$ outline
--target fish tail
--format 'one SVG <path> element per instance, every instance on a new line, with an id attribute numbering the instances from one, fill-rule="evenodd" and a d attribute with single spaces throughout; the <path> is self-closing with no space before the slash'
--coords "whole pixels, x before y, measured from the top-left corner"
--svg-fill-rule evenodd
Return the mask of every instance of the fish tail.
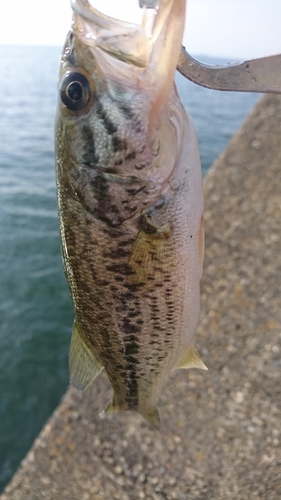
<path id="1" fill-rule="evenodd" d="M 155 429 L 159 429 L 160 425 L 160 418 L 158 409 L 156 406 L 152 406 L 144 410 L 138 409 L 140 410 L 138 410 L 148 423 Z"/>
<path id="2" fill-rule="evenodd" d="M 116 404 L 114 397 L 113 397 L 112 401 L 109 403 L 104 412 L 106 414 L 110 414 L 115 412 L 119 410 L 118 406 Z"/>
<path id="3" fill-rule="evenodd" d="M 156 406 L 151 406 L 145 409 L 137 408 L 134 410 L 141 414 L 148 423 L 155 429 L 159 429 L 160 425 L 160 419 L 159 412 Z M 110 402 L 104 412 L 106 414 L 110 414 L 123 409 L 124 408 L 119 408 L 115 401 L 114 396 L 111 402 Z"/>

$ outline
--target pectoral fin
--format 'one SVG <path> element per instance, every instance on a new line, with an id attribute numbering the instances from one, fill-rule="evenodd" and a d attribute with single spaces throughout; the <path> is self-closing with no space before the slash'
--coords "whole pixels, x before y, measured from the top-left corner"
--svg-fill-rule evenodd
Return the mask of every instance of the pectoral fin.
<path id="1" fill-rule="evenodd" d="M 103 368 L 103 366 L 93 352 L 87 345 L 82 332 L 75 322 L 74 323 L 69 354 L 69 360 L 70 382 L 73 386 L 80 390 L 84 390 L 97 376 Z"/>
<path id="2" fill-rule="evenodd" d="M 175 369 L 182 369 L 197 368 L 205 370 L 209 370 L 203 362 L 197 350 L 194 346 L 189 346 L 174 368 Z"/>
<path id="3" fill-rule="evenodd" d="M 131 283 L 147 282 L 147 280 L 152 279 L 155 281 L 163 279 L 162 270 L 164 269 L 166 262 L 166 254 L 170 244 L 170 237 L 172 233 L 171 228 L 161 227 L 157 227 L 153 222 L 152 218 L 147 213 L 143 217 L 142 223 L 135 241 L 132 248 L 128 263 L 133 272 L 129 279 Z"/>

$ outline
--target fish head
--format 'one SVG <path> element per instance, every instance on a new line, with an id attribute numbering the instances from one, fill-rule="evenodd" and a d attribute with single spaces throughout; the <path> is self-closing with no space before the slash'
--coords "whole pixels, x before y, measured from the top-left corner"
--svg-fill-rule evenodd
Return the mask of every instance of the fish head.
<path id="1" fill-rule="evenodd" d="M 72 7 L 74 12 L 72 25 L 73 31 L 86 45 L 92 47 L 95 59 L 107 78 L 117 78 L 121 86 L 143 86 L 153 91 L 154 97 L 158 104 L 166 98 L 171 87 L 180 53 L 184 27 L 186 0 L 143 0 L 138 3 L 142 8 L 143 15 L 141 24 L 137 25 L 111 18 L 102 14 L 91 5 L 88 0 L 72 0 Z M 123 68 L 120 62 L 124 62 Z"/>
<path id="2" fill-rule="evenodd" d="M 57 117 L 57 132 L 56 141 L 58 170 L 64 169 L 65 182 L 69 185 L 69 189 L 92 213 L 96 213 L 97 207 L 102 218 L 108 220 L 109 214 L 114 225 L 133 215 L 132 209 L 127 202 L 127 209 L 120 216 L 120 210 L 108 203 L 102 206 L 97 197 L 118 198 L 121 204 L 128 191 L 134 193 L 145 186 L 149 178 L 156 185 L 168 178 L 176 157 L 177 138 L 167 110 L 167 103 L 173 88 L 174 75 L 181 48 L 186 0 L 142 0 L 143 19 L 140 25 L 117 20 L 100 13 L 86 0 L 72 0 L 73 16 L 72 27 L 67 37 L 60 62 L 59 85 L 59 103 Z M 166 137 L 171 130 L 172 139 L 167 142 Z M 161 173 L 158 167 L 161 162 Z"/>

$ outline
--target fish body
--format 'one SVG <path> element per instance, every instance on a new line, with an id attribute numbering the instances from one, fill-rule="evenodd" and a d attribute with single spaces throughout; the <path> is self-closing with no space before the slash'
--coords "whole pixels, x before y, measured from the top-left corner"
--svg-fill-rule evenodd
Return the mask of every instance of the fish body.
<path id="1" fill-rule="evenodd" d="M 201 277 L 204 248 L 203 225 L 203 199 L 200 160 L 194 128 L 180 101 L 173 80 L 180 49 L 184 24 L 185 0 L 161 0 L 159 8 L 152 12 L 145 9 L 142 27 L 120 22 L 100 14 L 85 0 L 73 0 L 74 18 L 62 54 L 59 79 L 59 102 L 56 123 L 56 153 L 59 214 L 63 261 L 75 308 L 75 319 L 70 350 L 70 380 L 78 389 L 85 389 L 104 367 L 113 389 L 113 399 L 107 410 L 134 410 L 140 412 L 153 426 L 158 427 L 159 418 L 156 403 L 157 395 L 170 371 L 175 368 L 204 365 L 191 346 L 198 320 L 200 296 L 199 283 Z"/>

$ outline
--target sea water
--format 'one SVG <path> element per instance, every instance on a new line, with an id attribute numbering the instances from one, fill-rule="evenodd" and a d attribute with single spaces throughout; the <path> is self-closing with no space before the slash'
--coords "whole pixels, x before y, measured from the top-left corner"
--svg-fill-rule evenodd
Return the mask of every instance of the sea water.
<path id="1" fill-rule="evenodd" d="M 20 47 L 0 46 L 1 71 L 0 76 L 0 492 L 10 479 L 44 424 L 59 402 L 68 385 L 67 360 L 73 317 L 73 310 L 67 284 L 63 276 L 58 229 L 55 181 L 53 131 L 57 94 L 56 86 L 60 49 L 55 47 Z M 177 82 L 183 103 L 193 118 L 197 132 L 204 174 L 223 149 L 257 99 L 258 95 L 219 92 L 207 90 L 193 85 L 178 74 Z"/>

